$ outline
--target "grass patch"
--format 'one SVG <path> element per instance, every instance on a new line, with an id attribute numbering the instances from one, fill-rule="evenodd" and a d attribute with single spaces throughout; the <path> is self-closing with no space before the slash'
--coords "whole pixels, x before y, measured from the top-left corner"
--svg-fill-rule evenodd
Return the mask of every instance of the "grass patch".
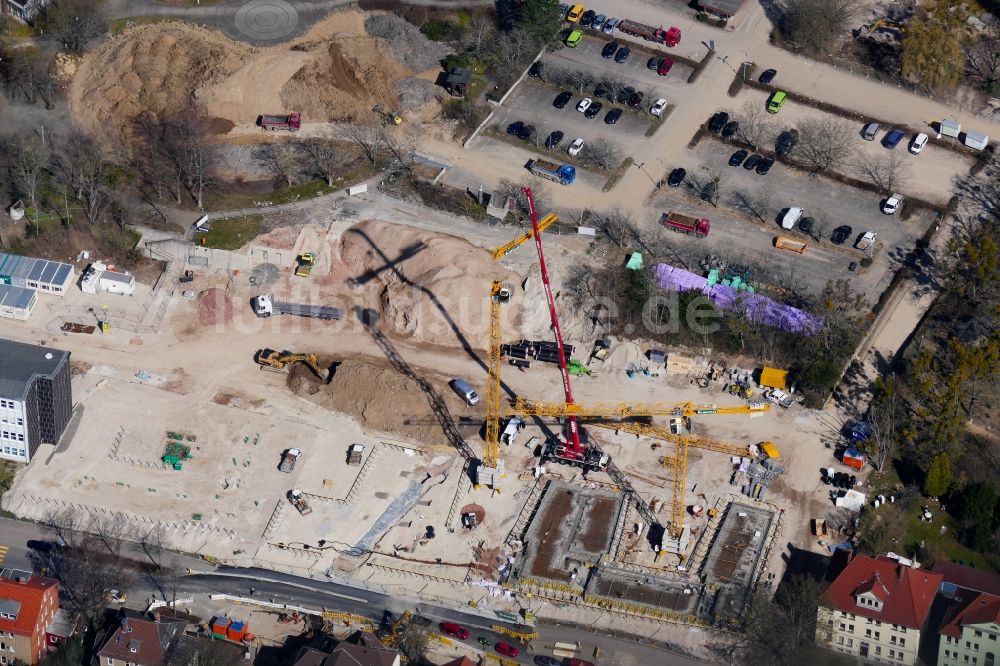
<path id="1" fill-rule="evenodd" d="M 936 511 L 934 522 L 925 522 L 920 520 L 919 511 L 906 511 L 905 524 L 905 542 L 907 549 L 913 552 L 919 548 L 924 551 L 938 551 L 946 555 L 950 561 L 963 562 L 976 568 L 988 570 L 992 569 L 992 562 L 983 554 L 970 550 L 956 541 L 957 527 L 952 517 L 944 512 Z M 942 526 L 946 528 L 944 534 L 940 533 Z"/>
<path id="2" fill-rule="evenodd" d="M 481 75 L 472 76 L 468 88 L 468 92 L 465 98 L 469 103 L 475 102 L 482 94 L 485 90 L 487 85 L 487 79 Z"/>
<path id="3" fill-rule="evenodd" d="M 609 177 L 602 189 L 602 192 L 607 192 L 614 188 L 634 162 L 633 157 L 627 157 Z"/>
<path id="4" fill-rule="evenodd" d="M 128 17 L 116 19 L 111 24 L 110 29 L 113 34 L 119 34 L 129 27 L 133 27 L 139 25 L 153 24 L 167 21 L 176 20 L 167 17 L 147 16 L 137 16 L 135 17 Z"/>
<path id="5" fill-rule="evenodd" d="M 249 242 L 259 234 L 263 215 L 248 215 L 250 216 L 211 221 L 211 229 L 203 234 L 199 234 L 197 242 L 201 246 L 217 249 L 232 250 L 238 249 Z"/>
<path id="6" fill-rule="evenodd" d="M 0 20 L 0 32 L 3 36 L 15 39 L 28 39 L 36 37 L 40 34 L 37 30 L 12 18 L 4 18 Z"/>

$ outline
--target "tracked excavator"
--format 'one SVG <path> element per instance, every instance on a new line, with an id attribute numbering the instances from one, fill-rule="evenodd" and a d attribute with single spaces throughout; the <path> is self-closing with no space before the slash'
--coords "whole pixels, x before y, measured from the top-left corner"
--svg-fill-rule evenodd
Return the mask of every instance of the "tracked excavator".
<path id="1" fill-rule="evenodd" d="M 315 354 L 294 353 L 287 351 L 277 351 L 269 348 L 265 348 L 258 351 L 255 356 L 255 360 L 262 368 L 279 372 L 287 372 L 289 365 L 297 362 L 301 362 L 308 366 L 317 377 L 325 382 L 330 381 L 330 373 L 322 368 L 319 364 Z"/>

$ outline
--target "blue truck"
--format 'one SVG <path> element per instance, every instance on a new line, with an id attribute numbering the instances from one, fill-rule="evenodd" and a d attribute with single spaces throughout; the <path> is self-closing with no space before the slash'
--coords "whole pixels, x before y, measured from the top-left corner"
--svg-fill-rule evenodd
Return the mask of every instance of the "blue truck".
<path id="1" fill-rule="evenodd" d="M 529 171 L 543 178 L 557 182 L 563 185 L 569 185 L 575 180 L 576 172 L 575 167 L 565 164 L 561 165 L 543 160 L 532 160 L 528 165 Z"/>

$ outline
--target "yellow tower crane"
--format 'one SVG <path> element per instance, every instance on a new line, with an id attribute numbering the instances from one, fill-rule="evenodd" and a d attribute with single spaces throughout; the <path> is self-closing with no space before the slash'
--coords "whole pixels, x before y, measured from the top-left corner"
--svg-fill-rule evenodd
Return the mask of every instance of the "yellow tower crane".
<path id="1" fill-rule="evenodd" d="M 495 248 L 493 252 L 493 258 L 497 260 L 505 256 L 524 243 L 534 237 L 534 230 L 533 228 L 506 244 Z M 551 213 L 542 218 L 538 223 L 539 231 L 544 231 L 558 221 L 558 215 Z"/>
<path id="2" fill-rule="evenodd" d="M 487 404 L 485 448 L 482 463 L 477 469 L 477 486 L 486 483 L 495 491 L 499 491 L 499 482 L 502 475 L 503 467 L 499 454 L 499 421 L 501 417 L 501 386 L 500 375 L 502 335 L 501 326 L 502 305 L 510 301 L 511 289 L 498 281 L 493 281 L 490 293 Z"/>
<path id="3" fill-rule="evenodd" d="M 690 402 L 673 404 L 657 403 L 601 403 L 581 404 L 553 403 L 529 400 L 523 396 L 517 396 L 514 405 L 509 411 L 513 414 L 525 416 L 557 417 L 561 418 L 573 415 L 579 418 L 624 418 L 645 416 L 686 417 L 705 415 L 756 414 L 770 411 L 770 404 L 763 402 L 731 407 L 717 407 L 713 405 L 697 405 Z"/>

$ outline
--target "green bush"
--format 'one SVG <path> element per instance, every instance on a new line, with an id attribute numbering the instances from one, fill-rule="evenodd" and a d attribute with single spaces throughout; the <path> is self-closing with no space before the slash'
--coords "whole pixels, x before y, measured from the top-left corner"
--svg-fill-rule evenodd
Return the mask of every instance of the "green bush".
<path id="1" fill-rule="evenodd" d="M 448 42 L 457 39 L 460 35 L 460 30 L 456 25 L 447 20 L 430 20 L 421 26 L 420 30 L 428 39 L 438 42 Z"/>

